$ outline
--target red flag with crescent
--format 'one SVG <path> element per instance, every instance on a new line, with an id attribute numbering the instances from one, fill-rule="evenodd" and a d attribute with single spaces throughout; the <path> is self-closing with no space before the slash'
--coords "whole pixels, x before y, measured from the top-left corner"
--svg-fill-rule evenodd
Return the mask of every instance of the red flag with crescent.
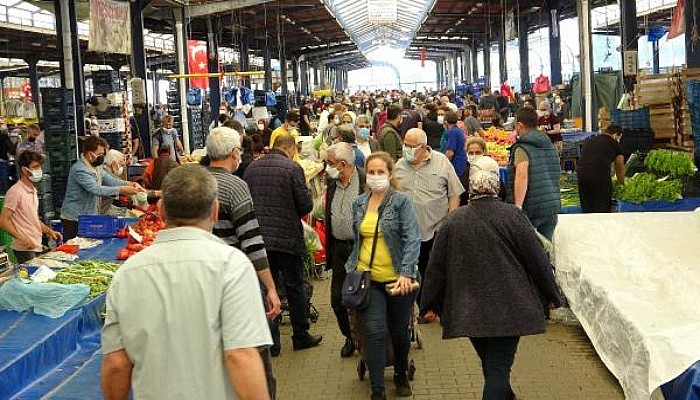
<path id="1" fill-rule="evenodd" d="M 190 40 L 187 41 L 188 54 L 188 58 L 189 74 L 208 73 L 208 67 L 207 46 L 204 41 Z M 208 89 L 208 77 L 198 77 L 196 78 L 190 78 L 189 83 L 191 88 L 195 88 Z"/>

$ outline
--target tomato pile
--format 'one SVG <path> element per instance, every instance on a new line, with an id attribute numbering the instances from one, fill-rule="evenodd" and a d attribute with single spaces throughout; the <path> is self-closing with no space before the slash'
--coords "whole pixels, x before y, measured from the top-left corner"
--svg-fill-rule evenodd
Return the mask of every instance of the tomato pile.
<path id="1" fill-rule="evenodd" d="M 117 260 L 125 260 L 152 244 L 159 231 L 165 228 L 165 224 L 157 214 L 153 213 L 148 213 L 143 215 L 131 228 L 135 232 L 142 237 L 140 242 L 130 234 L 128 226 L 116 233 L 118 238 L 128 238 L 126 247 L 119 250 L 117 254 Z"/>

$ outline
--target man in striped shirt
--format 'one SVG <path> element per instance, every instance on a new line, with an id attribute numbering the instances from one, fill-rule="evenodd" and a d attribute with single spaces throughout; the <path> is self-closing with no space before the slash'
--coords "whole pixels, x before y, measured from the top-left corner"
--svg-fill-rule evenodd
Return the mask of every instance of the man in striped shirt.
<path id="1" fill-rule="evenodd" d="M 270 270 L 264 243 L 253 207 L 253 203 L 249 189 L 245 181 L 233 174 L 240 164 L 242 151 L 239 133 L 233 129 L 225 127 L 219 127 L 212 130 L 207 137 L 206 143 L 207 153 L 210 160 L 209 170 L 218 182 L 219 215 L 213 229 L 213 234 L 223 240 L 228 244 L 237 248 L 244 252 L 252 263 L 265 290 L 265 299 L 267 311 L 267 316 L 271 321 L 280 314 L 280 302 Z M 268 387 L 271 392 L 271 398 L 275 398 L 275 384 L 266 350 L 262 354 L 268 380 Z M 273 354 L 279 354 L 279 348 L 275 348 L 276 343 L 271 350 Z"/>

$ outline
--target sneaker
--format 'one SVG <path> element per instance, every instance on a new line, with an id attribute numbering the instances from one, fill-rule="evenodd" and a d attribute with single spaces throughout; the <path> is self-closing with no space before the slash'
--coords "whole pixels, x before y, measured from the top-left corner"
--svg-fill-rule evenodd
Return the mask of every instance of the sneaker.
<path id="1" fill-rule="evenodd" d="M 347 358 L 351 356 L 352 356 L 355 351 L 355 347 L 351 339 L 350 338 L 346 338 L 345 342 L 342 348 L 341 349 L 340 354 L 342 358 Z"/>
<path id="2" fill-rule="evenodd" d="M 275 346 L 271 346 L 270 349 L 270 355 L 273 357 L 279 357 L 281 351 L 280 347 Z"/>
<path id="3" fill-rule="evenodd" d="M 386 397 L 385 392 L 383 388 L 373 388 L 371 394 L 371 400 L 386 400 Z"/>
<path id="4" fill-rule="evenodd" d="M 412 395 L 412 390 L 410 385 L 409 380 L 406 374 L 394 374 L 393 380 L 394 382 L 396 394 L 399 397 L 407 397 Z"/>
<path id="5" fill-rule="evenodd" d="M 317 335 L 315 336 L 307 334 L 306 337 L 293 343 L 293 348 L 296 352 L 296 350 L 301 350 L 310 348 L 318 346 L 322 340 L 322 335 Z"/>

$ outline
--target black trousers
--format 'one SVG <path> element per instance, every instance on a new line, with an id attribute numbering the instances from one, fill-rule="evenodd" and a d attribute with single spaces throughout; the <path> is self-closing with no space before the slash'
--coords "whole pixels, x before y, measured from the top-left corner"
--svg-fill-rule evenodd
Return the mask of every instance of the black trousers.
<path id="1" fill-rule="evenodd" d="M 64 219 L 61 219 L 62 228 L 63 232 L 62 233 L 64 242 L 76 237 L 77 237 L 78 233 L 78 221 L 72 221 Z"/>
<path id="2" fill-rule="evenodd" d="M 513 337 L 500 337 L 470 338 L 472 344 L 480 358 L 485 382 L 482 396 L 482 400 L 511 400 L 515 398 L 510 382 L 510 374 L 520 337 L 515 336 Z"/>
<path id="3" fill-rule="evenodd" d="M 345 265 L 352 249 L 352 243 L 349 241 L 339 241 L 334 239 L 332 254 L 329 255 L 331 259 L 332 265 L 331 300 L 331 306 L 335 314 L 339 329 L 344 336 L 349 339 L 351 338 L 350 322 L 347 310 L 342 304 L 342 290 L 344 281 L 347 275 Z"/>
<path id="4" fill-rule="evenodd" d="M 579 174 L 578 178 L 579 194 L 583 213 L 610 213 L 612 209 L 612 189 L 610 179 L 603 175 L 601 177 L 595 176 L 587 176 L 587 174 Z"/>
<path id="5" fill-rule="evenodd" d="M 285 253 L 273 251 L 268 251 L 267 254 L 271 272 L 278 282 L 280 274 L 282 275 L 288 303 L 293 332 L 292 338 L 293 342 L 302 342 L 308 339 L 309 321 L 308 308 L 309 310 L 309 302 L 307 294 L 304 288 L 303 269 L 303 261 L 301 256 Z M 275 343 L 279 343 L 279 328 L 273 326 L 271 329 Z M 273 325 L 279 322 L 273 321 Z"/>
<path id="6" fill-rule="evenodd" d="M 424 279 L 429 261 L 430 255 L 433 247 L 434 239 L 431 239 L 427 241 L 421 242 L 421 244 L 418 262 L 418 268 L 421 276 L 421 280 Z M 417 304 L 420 306 L 421 295 L 422 289 L 419 289 L 416 299 Z M 423 286 L 421 283 L 421 287 Z"/>

